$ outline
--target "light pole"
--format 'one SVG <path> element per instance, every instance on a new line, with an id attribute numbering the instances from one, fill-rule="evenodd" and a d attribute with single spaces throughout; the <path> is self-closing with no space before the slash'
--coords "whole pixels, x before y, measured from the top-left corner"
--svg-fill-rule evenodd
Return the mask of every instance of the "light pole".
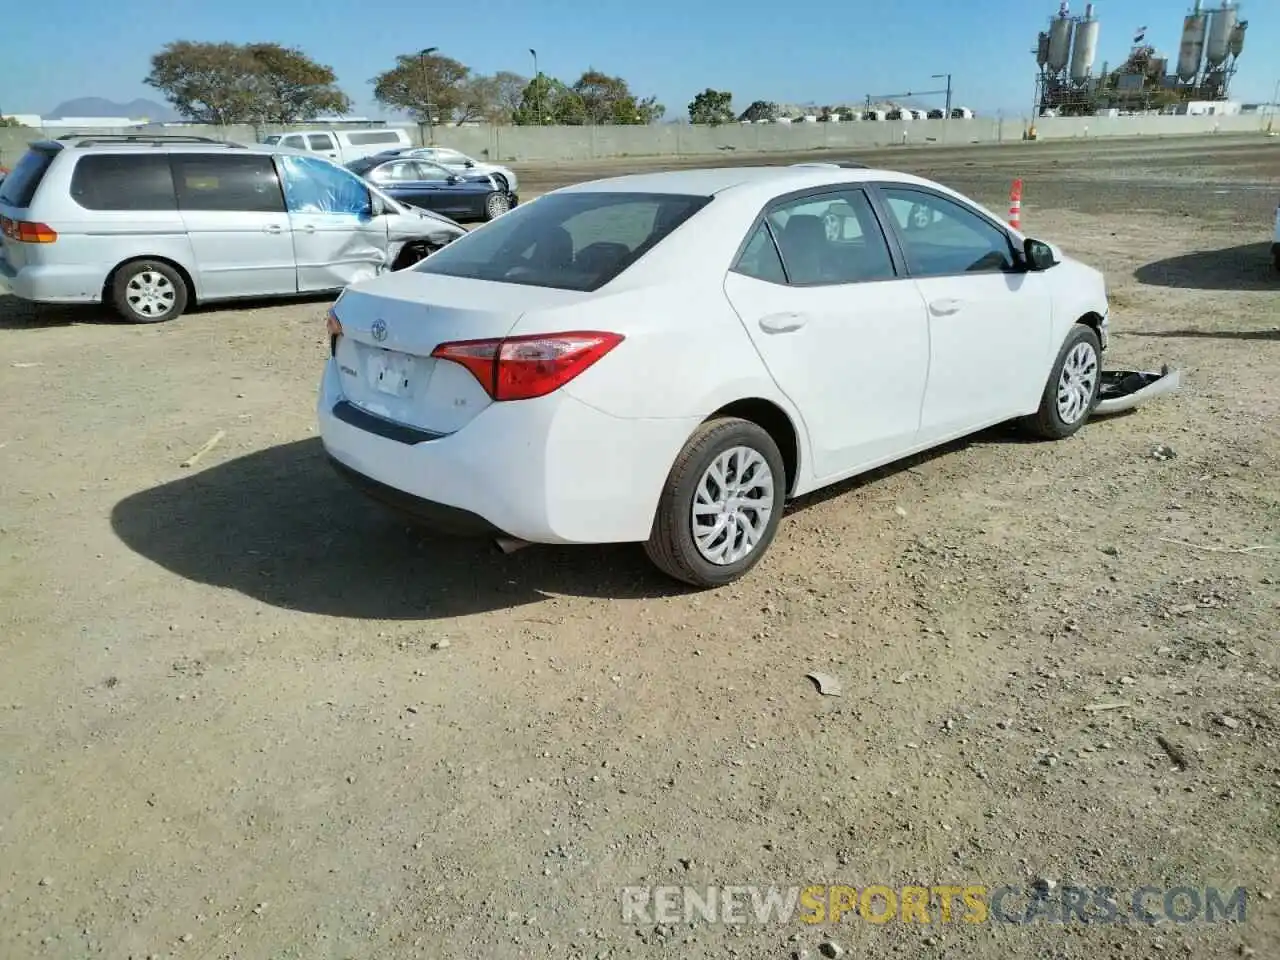
<path id="1" fill-rule="evenodd" d="M 424 105 L 425 109 L 426 122 L 424 140 L 424 146 L 430 145 L 431 137 L 431 95 L 429 73 L 427 66 L 427 58 L 439 49 L 435 47 L 429 47 L 420 51 L 418 55 L 422 76 L 425 101 Z"/>
<path id="2" fill-rule="evenodd" d="M 945 108 L 944 119 L 950 119 L 952 107 L 952 75 L 948 73 L 946 74 L 940 74 L 932 75 L 932 79 L 946 79 Z"/>
<path id="3" fill-rule="evenodd" d="M 540 75 L 538 68 L 538 64 L 537 51 L 531 47 L 529 51 L 532 57 L 535 77 L 533 81 L 534 87 L 536 123 L 540 126 L 542 122 L 541 109 L 541 89 L 539 81 Z"/>

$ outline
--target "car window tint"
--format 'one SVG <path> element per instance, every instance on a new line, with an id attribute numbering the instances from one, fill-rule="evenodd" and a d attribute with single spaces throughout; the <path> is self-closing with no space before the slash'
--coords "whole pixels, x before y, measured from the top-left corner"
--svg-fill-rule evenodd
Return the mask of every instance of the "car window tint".
<path id="1" fill-rule="evenodd" d="M 781 258 L 772 234 L 765 223 L 761 222 L 755 229 L 733 269 L 743 275 L 774 283 L 786 284 L 786 277 Z"/>
<path id="2" fill-rule="evenodd" d="M 959 203 L 928 192 L 895 187 L 881 187 L 884 196 L 903 246 L 909 269 L 916 276 L 948 276 L 972 272 L 995 272 L 1013 269 L 1014 261 L 1008 234 L 981 215 Z"/>
<path id="3" fill-rule="evenodd" d="M 638 194 L 607 191 L 582 191 L 547 195 L 519 207 L 479 229 L 459 238 L 411 268 L 425 273 L 592 292 L 615 278 L 709 202 L 712 198 L 670 194 Z"/>
<path id="4" fill-rule="evenodd" d="M 326 134 L 312 134 L 307 137 L 310 149 L 318 151 L 327 150 L 334 150 L 335 146 L 331 137 Z"/>
<path id="5" fill-rule="evenodd" d="M 0 182 L 0 201 L 13 207 L 26 208 L 33 199 L 36 191 L 57 154 L 58 151 L 32 148 L 27 151 L 12 170 Z"/>
<path id="6" fill-rule="evenodd" d="M 238 155 L 184 154 L 175 153 L 170 156 L 180 209 L 189 211 L 284 212 L 285 207 L 280 184 L 270 155 Z"/>
<path id="7" fill-rule="evenodd" d="M 322 158 L 283 155 L 279 158 L 284 174 L 284 189 L 289 211 L 293 213 L 340 215 L 346 217 L 368 217 L 371 213 L 371 195 L 365 182 L 357 175 Z"/>
<path id="8" fill-rule="evenodd" d="M 767 218 L 776 237 L 788 282 L 797 285 L 843 284 L 894 279 L 896 274 L 885 237 L 866 194 L 861 189 L 846 189 L 786 202 L 769 211 Z"/>
<path id="9" fill-rule="evenodd" d="M 450 175 L 450 172 L 430 162 L 415 161 L 410 163 L 414 170 L 414 178 L 421 181 L 431 181 L 435 182 L 446 181 Z"/>
<path id="10" fill-rule="evenodd" d="M 301 135 L 289 135 L 284 137 L 281 143 L 284 146 L 301 149 L 305 148 L 303 139 Z"/>
<path id="11" fill-rule="evenodd" d="M 178 207 L 169 158 L 165 155 L 129 155 L 87 154 L 78 159 L 71 179 L 70 192 L 76 203 L 87 209 L 109 211 L 172 211 Z"/>

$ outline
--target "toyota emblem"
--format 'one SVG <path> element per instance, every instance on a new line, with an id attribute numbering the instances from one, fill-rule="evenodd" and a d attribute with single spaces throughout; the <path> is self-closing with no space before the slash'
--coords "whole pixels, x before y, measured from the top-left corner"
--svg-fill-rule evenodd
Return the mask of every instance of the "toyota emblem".
<path id="1" fill-rule="evenodd" d="M 371 327 L 371 333 L 374 339 L 379 342 L 385 341 L 387 337 L 387 326 L 384 320 L 380 318 L 374 321 Z"/>

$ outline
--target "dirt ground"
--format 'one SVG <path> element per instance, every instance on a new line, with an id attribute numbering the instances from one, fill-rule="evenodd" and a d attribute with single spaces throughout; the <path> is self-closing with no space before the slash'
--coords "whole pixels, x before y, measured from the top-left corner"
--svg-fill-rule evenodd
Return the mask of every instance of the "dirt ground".
<path id="1" fill-rule="evenodd" d="M 1280 943 L 1280 405 L 1280 281 L 1266 255 L 1280 183 L 1280 139 L 1208 140 L 887 152 L 885 163 L 940 178 L 1000 210 L 1012 175 L 1026 178 L 1025 226 L 1107 271 L 1113 305 L 1112 366 L 1181 366 L 1185 389 L 1132 415 L 1096 421 L 1070 442 L 1034 445 L 998 429 L 807 499 L 790 510 L 771 553 L 746 581 L 714 593 L 683 592 L 651 572 L 637 547 L 528 549 L 506 558 L 486 544 L 424 540 L 346 487 L 323 462 L 312 411 L 324 349 L 321 300 L 198 310 L 170 325 L 146 329 L 108 322 L 98 310 L 38 310 L 0 299 L 0 957 L 106 958 L 785 957 L 843 948 L 847 956 L 952 958 L 1277 957 Z M 834 924 L 624 921 L 621 886 L 1027 885 L 1115 887 L 1122 917 L 1134 887 L 1245 888 L 1248 914 L 1242 923 L 872 923 L 854 914 Z M 524 193 L 638 166 L 522 170 Z M 838 678 L 844 695 L 824 698 L 805 675 L 817 670 Z M 180 464 L 220 430 L 226 437 L 192 468 Z"/>

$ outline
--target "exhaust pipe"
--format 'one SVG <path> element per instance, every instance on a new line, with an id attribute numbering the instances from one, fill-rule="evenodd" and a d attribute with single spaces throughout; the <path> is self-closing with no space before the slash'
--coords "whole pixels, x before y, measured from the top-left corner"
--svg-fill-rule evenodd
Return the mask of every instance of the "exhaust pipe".
<path id="1" fill-rule="evenodd" d="M 504 554 L 509 555 L 523 548 L 531 545 L 529 541 L 508 537 L 500 537 L 495 540 L 496 545 Z"/>

